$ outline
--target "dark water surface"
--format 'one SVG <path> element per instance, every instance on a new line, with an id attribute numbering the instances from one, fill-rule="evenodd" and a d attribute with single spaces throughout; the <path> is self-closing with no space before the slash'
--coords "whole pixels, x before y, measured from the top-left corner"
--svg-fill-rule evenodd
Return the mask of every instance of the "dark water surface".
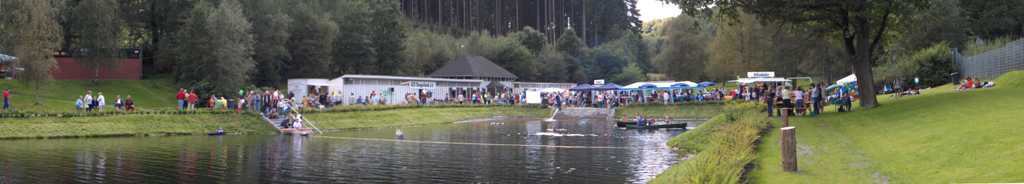
<path id="1" fill-rule="evenodd" d="M 677 161 L 677 155 L 664 145 L 670 137 L 678 134 L 679 130 L 642 131 L 617 129 L 607 121 L 581 119 L 547 123 L 538 121 L 510 120 L 499 122 L 462 123 L 399 128 L 405 133 L 405 140 L 395 140 L 395 128 L 355 130 L 312 137 L 270 136 L 229 136 L 219 137 L 197 136 L 30 140 L 0 140 L 0 183 L 482 183 L 644 183 Z"/>

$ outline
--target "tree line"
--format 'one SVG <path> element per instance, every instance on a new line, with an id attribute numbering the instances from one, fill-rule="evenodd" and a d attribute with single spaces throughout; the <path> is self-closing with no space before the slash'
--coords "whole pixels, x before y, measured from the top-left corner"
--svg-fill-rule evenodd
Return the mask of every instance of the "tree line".
<path id="1" fill-rule="evenodd" d="M 874 108 L 876 90 L 882 86 L 876 82 L 910 84 L 913 79 L 922 77 L 923 85 L 938 85 L 949 81 L 949 74 L 956 72 L 949 48 L 961 48 L 971 42 L 984 42 L 1003 37 L 1018 37 L 1024 34 L 1024 2 L 1015 0 L 976 1 L 966 0 L 824 0 L 802 1 L 769 0 L 751 1 L 713 0 L 661 0 L 678 5 L 687 14 L 673 21 L 693 25 L 686 29 L 667 29 L 665 35 L 678 36 L 664 40 L 665 48 L 706 49 L 704 56 L 697 52 L 674 53 L 673 58 L 687 58 L 683 60 L 659 60 L 663 62 L 680 62 L 690 65 L 706 65 L 704 70 L 692 69 L 682 75 L 720 79 L 739 74 L 737 70 L 766 69 L 781 71 L 788 76 L 799 75 L 823 76 L 827 79 L 834 79 L 850 72 L 857 74 L 862 107 Z M 710 40 L 706 46 L 680 40 Z M 700 28 L 709 28 L 714 31 L 702 32 Z"/>
<path id="2" fill-rule="evenodd" d="M 146 72 L 146 76 L 168 74 L 183 87 L 224 94 L 249 86 L 280 86 L 289 78 L 331 78 L 346 74 L 425 75 L 457 55 L 466 54 L 484 55 L 521 76 L 525 80 L 552 82 L 584 81 L 593 78 L 605 78 L 618 73 L 628 60 L 647 68 L 645 55 L 626 44 L 619 44 L 618 52 L 629 55 L 591 55 L 590 49 L 628 40 L 641 40 L 636 33 L 640 24 L 634 0 L 606 1 L 575 0 L 567 1 L 506 0 L 502 1 L 430 1 L 322 0 L 304 1 L 260 0 L 49 0 L 39 1 L 18 0 L 0 2 L 3 8 L 15 11 L 0 11 L 0 51 L 12 50 L 19 59 L 18 66 L 46 71 L 54 66 L 53 57 L 44 51 L 66 49 L 86 52 L 75 54 L 85 65 L 96 69 L 115 66 L 118 48 L 142 48 L 146 65 L 155 70 Z M 41 81 L 48 79 L 45 72 L 32 72 L 42 76 L 19 75 L 19 79 Z M 590 58 L 615 61 L 592 67 Z M 22 43 L 6 38 L 25 38 Z M 534 29 L 528 25 L 543 26 Z"/>

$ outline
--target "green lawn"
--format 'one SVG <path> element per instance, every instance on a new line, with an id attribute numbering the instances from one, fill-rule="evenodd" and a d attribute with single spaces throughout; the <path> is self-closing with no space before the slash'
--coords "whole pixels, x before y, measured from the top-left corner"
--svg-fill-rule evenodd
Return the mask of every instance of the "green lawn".
<path id="1" fill-rule="evenodd" d="M 545 108 L 527 107 L 490 106 L 488 107 L 438 107 L 408 108 L 387 110 L 369 111 L 341 112 L 317 113 L 306 113 L 305 117 L 316 123 L 315 125 L 323 131 L 361 128 L 384 127 L 430 124 L 449 123 L 464 120 L 483 118 L 488 118 L 501 115 L 504 116 L 522 116 L 535 118 L 550 117 L 551 110 Z"/>
<path id="2" fill-rule="evenodd" d="M 956 93 L 951 85 L 925 91 L 921 96 L 895 98 L 880 96 L 881 107 L 848 113 L 828 113 L 816 118 L 794 118 L 791 123 L 797 127 L 797 138 L 799 145 L 799 173 L 781 173 L 778 127 L 772 129 L 759 146 L 757 168 L 749 174 L 753 183 L 943 183 L 970 182 L 1024 182 L 1024 127 L 1024 88 L 1005 88 L 985 89 Z"/>
<path id="3" fill-rule="evenodd" d="M 0 119 L 4 122 L 0 124 L 0 138 L 42 138 L 75 137 L 129 136 L 152 135 L 202 134 L 214 131 L 218 128 L 223 128 L 228 132 L 234 134 L 259 134 L 276 132 L 269 125 L 254 115 L 230 114 L 204 114 L 182 115 L 151 115 L 126 115 L 91 117 L 59 118 L 12 118 Z"/>
<path id="4" fill-rule="evenodd" d="M 689 119 L 693 118 L 704 119 L 710 118 L 718 114 L 722 109 L 722 104 L 684 104 L 682 105 L 637 105 L 618 108 L 616 110 L 616 119 L 620 119 L 624 116 L 633 117 L 635 113 L 640 112 L 646 116 L 660 118 L 667 116 L 678 119 L 679 118 L 684 118 Z"/>
<path id="5" fill-rule="evenodd" d="M 151 79 L 149 80 L 118 80 L 100 81 L 95 85 L 90 81 L 53 81 L 49 84 L 42 87 L 38 91 L 20 82 L 12 80 L 0 80 L 0 90 L 10 88 L 12 92 L 12 104 L 14 109 L 20 111 L 45 112 L 66 112 L 75 110 L 74 105 L 76 98 L 85 94 L 87 90 L 93 90 L 94 94 L 102 91 L 107 100 L 108 107 L 112 107 L 117 95 L 124 97 L 132 95 L 139 110 L 156 108 L 173 109 L 176 102 L 174 95 L 177 91 L 171 81 L 166 79 Z M 34 97 L 39 94 L 40 105 L 34 105 Z"/>

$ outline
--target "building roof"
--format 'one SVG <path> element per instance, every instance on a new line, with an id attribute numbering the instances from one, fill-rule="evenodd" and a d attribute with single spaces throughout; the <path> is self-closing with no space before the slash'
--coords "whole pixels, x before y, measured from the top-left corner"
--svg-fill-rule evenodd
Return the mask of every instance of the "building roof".
<path id="1" fill-rule="evenodd" d="M 418 77 L 389 76 L 379 75 L 361 75 L 347 74 L 332 80 L 347 79 L 374 79 L 397 80 L 409 80 L 424 81 L 447 82 L 459 82 L 476 83 L 480 83 L 484 81 L 480 80 L 455 79 L 436 78 Z"/>
<path id="2" fill-rule="evenodd" d="M 451 61 L 447 64 L 429 75 L 431 77 L 454 78 L 472 78 L 481 79 L 494 78 L 509 79 L 514 80 L 519 78 L 510 72 L 492 62 L 484 57 L 472 55 L 464 55 L 466 56 L 461 56 Z"/>

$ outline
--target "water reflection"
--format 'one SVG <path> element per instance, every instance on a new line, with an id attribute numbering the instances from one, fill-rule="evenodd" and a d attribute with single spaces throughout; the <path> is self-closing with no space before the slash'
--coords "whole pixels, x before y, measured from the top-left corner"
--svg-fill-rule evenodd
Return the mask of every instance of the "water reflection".
<path id="1" fill-rule="evenodd" d="M 394 141 L 394 128 L 371 129 L 330 134 L 322 137 L 260 136 L 115 138 L 0 141 L 0 183 L 287 183 L 389 183 L 416 182 L 456 183 L 497 182 L 535 183 L 643 183 L 675 162 L 677 157 L 664 144 L 676 131 L 652 131 L 618 130 L 606 121 L 585 119 L 553 122 L 514 120 L 508 121 L 402 127 L 406 140 Z M 586 136 L 550 136 L 545 131 L 566 135 L 575 134 Z"/>

